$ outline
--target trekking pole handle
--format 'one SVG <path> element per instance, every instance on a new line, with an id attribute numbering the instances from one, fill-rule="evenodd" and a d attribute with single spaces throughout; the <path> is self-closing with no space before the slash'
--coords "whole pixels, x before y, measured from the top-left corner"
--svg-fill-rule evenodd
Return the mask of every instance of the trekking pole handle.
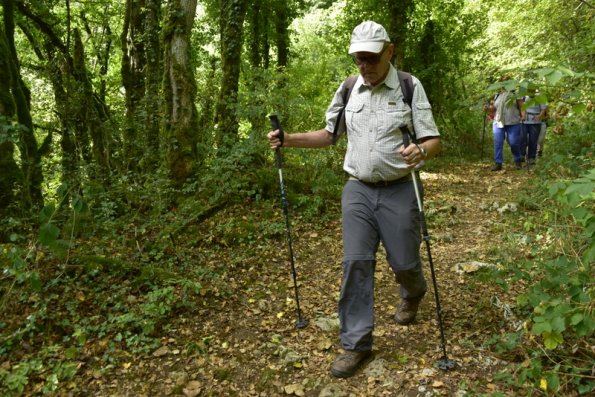
<path id="1" fill-rule="evenodd" d="M 276 114 L 270 114 L 269 117 L 273 130 L 279 130 L 279 132 L 278 136 L 281 142 L 281 146 L 283 145 L 284 139 L 284 132 L 278 117 Z"/>

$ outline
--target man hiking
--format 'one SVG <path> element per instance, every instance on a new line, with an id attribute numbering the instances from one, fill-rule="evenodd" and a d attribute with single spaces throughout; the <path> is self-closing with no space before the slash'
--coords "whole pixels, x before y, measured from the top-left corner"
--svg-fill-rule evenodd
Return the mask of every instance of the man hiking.
<path id="1" fill-rule="evenodd" d="M 343 378 L 352 376 L 361 365 L 371 357 L 374 322 L 374 273 L 379 242 L 385 247 L 388 262 L 395 274 L 402 300 L 395 315 L 397 324 L 406 325 L 414 321 L 421 300 L 427 288 L 421 265 L 420 252 L 421 236 L 416 197 L 410 171 L 421 162 L 429 160 L 441 150 L 441 142 L 424 89 L 417 78 L 409 75 L 412 86 L 411 106 L 405 99 L 397 71 L 390 62 L 395 48 L 383 26 L 371 21 L 366 21 L 357 26 L 352 33 L 349 51 L 359 71 L 348 100 L 344 103 L 343 87 L 345 82 L 340 86 L 326 112 L 326 125 L 324 129 L 308 132 L 285 134 L 282 142 L 279 138 L 279 130 L 271 131 L 267 134 L 272 149 L 282 147 L 322 148 L 333 144 L 333 132 L 338 123 L 337 136 L 347 135 L 348 141 L 343 169 L 349 176 L 342 193 L 343 277 L 338 307 L 340 323 L 340 337 L 344 352 L 337 356 L 330 370 L 334 376 Z M 403 125 L 416 133 L 417 141 L 403 148 Z"/>

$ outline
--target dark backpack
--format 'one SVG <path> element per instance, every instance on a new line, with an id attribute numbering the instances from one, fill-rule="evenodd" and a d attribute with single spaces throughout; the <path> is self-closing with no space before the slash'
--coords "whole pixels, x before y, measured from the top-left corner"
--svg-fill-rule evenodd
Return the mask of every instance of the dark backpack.
<path id="1" fill-rule="evenodd" d="M 340 125 L 345 125 L 345 116 L 344 111 L 350 97 L 353 88 L 358 77 L 357 75 L 348 77 L 343 83 L 342 96 L 344 105 L 340 111 L 333 132 L 332 143 L 336 145 L 336 142 Z M 412 109 L 412 100 L 414 88 L 412 81 L 411 74 L 398 70 L 397 73 L 403 95 L 403 101 Z"/>

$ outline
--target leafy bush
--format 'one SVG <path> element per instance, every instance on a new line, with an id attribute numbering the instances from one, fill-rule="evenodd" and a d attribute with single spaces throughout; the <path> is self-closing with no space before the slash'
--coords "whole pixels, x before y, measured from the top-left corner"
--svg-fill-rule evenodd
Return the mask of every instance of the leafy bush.
<path id="1" fill-rule="evenodd" d="M 517 264 L 504 272 L 513 274 L 512 280 L 531 280 L 531 285 L 517 297 L 517 311 L 525 318 L 523 330 L 511 339 L 509 333 L 502 338 L 497 349 L 510 350 L 518 349 L 520 342 L 529 357 L 519 365 L 514 375 L 502 375 L 511 383 L 520 387 L 528 382 L 545 392 L 559 393 L 572 388 L 583 395 L 595 391 L 595 383 L 591 377 L 595 357 L 589 344 L 595 333 L 595 318 L 594 314 L 595 288 L 593 269 L 595 258 L 595 171 L 593 167 L 592 142 L 587 143 L 584 137 L 573 136 L 561 139 L 558 146 L 563 154 L 553 155 L 539 176 L 546 179 L 554 179 L 547 190 L 538 178 L 531 188 L 534 199 L 545 194 L 549 200 L 540 200 L 547 204 L 542 210 L 544 219 L 548 221 L 547 229 L 537 231 L 544 243 L 548 242 L 549 248 L 542 260 Z M 575 124 L 572 135 L 582 131 Z M 506 344 L 513 339 L 518 342 Z"/>

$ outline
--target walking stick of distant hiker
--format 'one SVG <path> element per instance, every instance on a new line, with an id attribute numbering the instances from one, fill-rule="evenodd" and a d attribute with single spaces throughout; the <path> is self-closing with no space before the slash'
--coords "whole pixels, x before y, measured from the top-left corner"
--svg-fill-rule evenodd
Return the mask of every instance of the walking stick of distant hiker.
<path id="1" fill-rule="evenodd" d="M 278 170 L 283 211 L 285 217 L 286 229 L 286 233 L 293 281 L 297 310 L 297 315 L 296 328 L 303 328 L 308 325 L 308 321 L 302 317 L 302 312 L 300 308 L 299 296 L 297 280 L 297 273 L 295 267 L 289 218 L 288 211 L 288 206 L 283 179 L 282 166 L 282 157 L 280 148 L 276 148 L 275 152 L 276 162 Z M 284 137 L 284 132 L 282 128 L 277 115 L 269 115 L 269 117 L 273 130 L 279 130 L 279 138 L 282 144 Z"/>
<path id="2" fill-rule="evenodd" d="M 430 247 L 430 238 L 427 227 L 416 174 L 415 169 L 412 169 L 411 174 L 414 186 L 418 207 L 423 240 L 425 241 L 429 265 L 430 265 L 431 275 L 434 291 L 439 329 L 441 338 L 441 345 L 443 356 L 437 363 L 437 367 L 443 370 L 448 370 L 453 369 L 456 365 L 455 361 L 448 359 L 446 351 L 446 342 L 442 318 L 442 310 L 439 297 L 436 277 Z M 402 125 L 400 128 L 403 136 L 403 143 L 404 147 L 409 146 L 410 138 L 416 145 L 415 138 L 411 133 L 406 125 Z"/>
<path id="3" fill-rule="evenodd" d="M 481 144 L 481 161 L 483 161 L 484 157 L 484 146 L 485 136 L 486 124 L 487 112 L 484 112 L 483 121 L 482 137 Z"/>

